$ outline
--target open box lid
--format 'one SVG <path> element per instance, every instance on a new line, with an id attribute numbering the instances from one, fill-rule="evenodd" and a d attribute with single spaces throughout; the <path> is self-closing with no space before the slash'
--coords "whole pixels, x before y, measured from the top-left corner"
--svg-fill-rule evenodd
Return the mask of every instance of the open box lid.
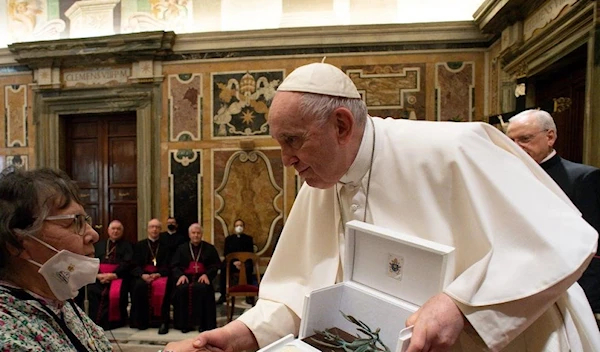
<path id="1" fill-rule="evenodd" d="M 410 303 L 420 306 L 433 296 L 442 291 L 453 278 L 454 274 L 454 247 L 449 246 L 359 221 L 354 220 L 346 224 L 345 256 L 344 261 L 344 280 L 358 283 L 401 299 Z"/>

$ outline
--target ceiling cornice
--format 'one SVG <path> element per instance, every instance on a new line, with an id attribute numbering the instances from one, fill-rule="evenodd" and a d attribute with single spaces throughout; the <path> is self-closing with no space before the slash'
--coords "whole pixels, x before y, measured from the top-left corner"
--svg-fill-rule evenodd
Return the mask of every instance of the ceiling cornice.
<path id="1" fill-rule="evenodd" d="M 532 11 L 542 5 L 547 0 L 487 0 L 474 12 L 474 21 L 482 33 L 498 35 L 502 32 L 502 30 L 518 21 L 524 20 Z"/>
<path id="2" fill-rule="evenodd" d="M 33 42 L 16 43 L 9 45 L 8 49 L 14 56 L 14 60 L 31 68 L 48 67 L 73 67 L 92 64 L 108 64 L 129 63 L 139 60 L 150 60 L 166 56 L 171 54 L 175 36 L 174 32 L 154 31 L 119 35 Z"/>
<path id="3" fill-rule="evenodd" d="M 426 43 L 432 44 L 445 43 L 451 44 L 464 43 L 490 43 L 492 35 L 483 35 L 473 21 L 453 22 L 406 24 L 366 25 L 354 26 L 336 26 L 292 28 L 246 31 L 216 32 L 204 33 L 182 34 L 177 36 L 173 49 L 174 53 L 220 52 L 225 51 L 245 51 L 269 49 L 328 48 L 356 46 L 381 45 L 419 44 Z"/>

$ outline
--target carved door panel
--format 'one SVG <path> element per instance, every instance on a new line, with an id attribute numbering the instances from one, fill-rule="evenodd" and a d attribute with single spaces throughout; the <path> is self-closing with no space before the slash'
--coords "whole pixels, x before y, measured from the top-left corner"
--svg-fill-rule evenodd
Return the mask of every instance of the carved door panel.
<path id="1" fill-rule="evenodd" d="M 558 136 L 555 146 L 557 153 L 564 158 L 576 162 L 582 162 L 583 156 L 584 123 L 585 105 L 585 97 L 587 46 L 582 46 L 547 70 L 535 77 L 535 87 L 536 105 L 548 111 L 554 117 Z"/>
<path id="2" fill-rule="evenodd" d="M 125 230 L 124 237 L 133 243 L 137 240 L 137 163 L 136 140 L 136 121 L 135 112 L 112 114 L 92 114 L 68 116 L 65 120 L 65 170 L 69 175 L 79 186 L 85 209 L 92 218 L 94 223 L 94 227 L 99 234 L 101 239 L 107 238 L 107 228 L 111 220 L 118 220 L 122 222 Z"/>

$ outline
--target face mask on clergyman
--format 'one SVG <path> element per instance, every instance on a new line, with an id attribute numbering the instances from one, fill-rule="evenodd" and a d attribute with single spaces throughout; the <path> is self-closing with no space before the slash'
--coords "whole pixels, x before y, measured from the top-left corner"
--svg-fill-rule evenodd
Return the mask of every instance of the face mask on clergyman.
<path id="1" fill-rule="evenodd" d="M 176 226 L 172 224 L 169 224 L 167 227 L 169 231 L 174 231 L 176 230 Z"/>
<path id="2" fill-rule="evenodd" d="M 243 226 L 236 226 L 235 228 L 235 232 L 238 234 L 241 234 L 242 233 L 244 229 Z"/>

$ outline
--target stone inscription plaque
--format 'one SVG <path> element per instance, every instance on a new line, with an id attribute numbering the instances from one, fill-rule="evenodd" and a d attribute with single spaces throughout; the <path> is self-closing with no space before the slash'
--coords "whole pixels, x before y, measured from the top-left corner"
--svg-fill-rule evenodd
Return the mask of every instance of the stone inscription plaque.
<path id="1" fill-rule="evenodd" d="M 109 68 L 97 68 L 85 70 L 81 70 L 65 71 L 62 76 L 63 86 L 66 87 L 75 87 L 117 85 L 126 84 L 131 74 L 131 68 L 115 68 L 111 67 Z"/>

